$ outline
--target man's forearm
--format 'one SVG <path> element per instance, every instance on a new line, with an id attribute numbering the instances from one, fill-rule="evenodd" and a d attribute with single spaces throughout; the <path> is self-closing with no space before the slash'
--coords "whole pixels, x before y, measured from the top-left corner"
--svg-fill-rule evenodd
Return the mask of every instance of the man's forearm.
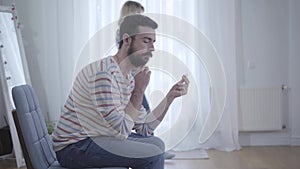
<path id="1" fill-rule="evenodd" d="M 152 117 L 152 119 L 148 119 L 147 120 L 153 128 L 156 128 L 161 122 L 165 116 L 171 104 L 174 100 L 174 98 L 168 95 L 160 102 L 160 104 L 151 112 L 152 114 L 152 116 L 147 116 L 150 118 Z M 154 120 L 153 118 L 154 115 Z"/>
<path id="2" fill-rule="evenodd" d="M 133 90 L 132 95 L 130 99 L 130 101 L 126 107 L 125 109 L 125 113 L 130 116 L 133 120 L 134 121 L 136 121 L 138 119 L 139 113 L 140 108 L 141 108 L 143 97 L 144 92 L 142 91 L 138 90 L 134 89 L 136 90 Z"/>

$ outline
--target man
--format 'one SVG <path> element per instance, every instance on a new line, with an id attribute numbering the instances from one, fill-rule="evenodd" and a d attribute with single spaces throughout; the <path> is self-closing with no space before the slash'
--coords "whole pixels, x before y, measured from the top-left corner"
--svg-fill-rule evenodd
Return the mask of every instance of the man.
<path id="1" fill-rule="evenodd" d="M 143 96 L 150 79 L 151 72 L 146 64 L 151 57 L 154 49 L 156 23 L 148 17 L 139 14 L 126 16 L 120 27 L 120 40 L 119 49 L 116 55 L 105 58 L 88 65 L 80 71 L 75 80 L 71 91 L 62 111 L 60 119 L 52 135 L 54 148 L 56 152 L 58 160 L 62 166 L 70 168 L 99 167 L 112 167 L 116 166 L 125 167 L 130 167 L 134 169 L 142 169 L 147 168 L 160 169 L 164 169 L 164 145 L 163 141 L 152 135 L 153 131 L 157 127 L 164 117 L 170 105 L 174 99 L 187 93 L 189 81 L 187 77 L 183 76 L 181 80 L 172 87 L 166 96 L 159 105 L 148 114 L 142 104 Z M 132 133 L 133 129 L 137 133 Z"/>
<path id="2" fill-rule="evenodd" d="M 139 14 L 144 13 L 144 9 L 143 5 L 138 2 L 134 1 L 126 1 L 122 6 L 120 13 L 120 16 L 118 21 L 118 25 L 119 27 L 124 17 L 131 14 Z M 145 108 L 147 112 L 149 112 L 151 111 L 146 97 L 144 94 L 142 104 L 144 108 Z M 175 157 L 175 154 L 169 152 L 165 152 L 164 155 L 165 159 L 171 159 Z M 119 29 L 117 29 L 116 36 L 116 41 L 118 45 L 120 41 L 120 38 L 119 33 L 120 33 Z"/>

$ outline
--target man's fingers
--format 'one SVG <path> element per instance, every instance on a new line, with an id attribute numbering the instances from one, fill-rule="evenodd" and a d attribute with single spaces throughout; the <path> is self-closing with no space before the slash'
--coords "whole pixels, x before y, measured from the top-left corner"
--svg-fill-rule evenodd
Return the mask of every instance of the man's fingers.
<path id="1" fill-rule="evenodd" d="M 185 89 L 176 89 L 176 91 L 174 92 L 178 93 L 174 95 L 176 95 L 176 97 L 182 96 L 187 94 L 187 90 Z"/>
<path id="2" fill-rule="evenodd" d="M 144 66 L 143 69 L 143 71 L 149 71 L 149 67 L 148 66 Z"/>
<path id="3" fill-rule="evenodd" d="M 146 66 L 143 71 L 144 71 L 145 74 L 150 75 L 151 73 L 151 71 L 150 71 L 148 66 Z"/>
<path id="4" fill-rule="evenodd" d="M 189 80 L 187 76 L 188 75 L 184 75 L 183 74 L 182 79 L 184 82 L 184 83 L 189 84 Z"/>
<path id="5" fill-rule="evenodd" d="M 148 73 L 146 72 L 150 71 L 148 66 L 142 66 L 144 67 L 139 67 L 137 70 L 136 68 L 135 75 L 137 75 L 141 73 Z"/>
<path id="6" fill-rule="evenodd" d="M 188 85 L 189 84 L 189 80 L 187 76 L 185 75 L 183 75 L 180 81 L 176 83 L 179 85 L 183 84 L 187 84 Z"/>

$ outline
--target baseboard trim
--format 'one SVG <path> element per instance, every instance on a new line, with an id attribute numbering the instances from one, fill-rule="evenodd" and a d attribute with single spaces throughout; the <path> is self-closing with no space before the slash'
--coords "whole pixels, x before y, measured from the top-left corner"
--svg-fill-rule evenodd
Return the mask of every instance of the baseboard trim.
<path id="1" fill-rule="evenodd" d="M 287 145 L 291 145 L 291 141 L 290 136 L 288 132 L 275 132 L 249 133 L 245 133 L 241 132 L 239 135 L 239 141 L 241 146 L 274 146 Z M 296 140 L 295 143 L 300 143 L 296 141 L 300 141 L 300 140 Z"/>
<path id="2" fill-rule="evenodd" d="M 300 146 L 300 137 L 291 137 L 291 146 Z"/>

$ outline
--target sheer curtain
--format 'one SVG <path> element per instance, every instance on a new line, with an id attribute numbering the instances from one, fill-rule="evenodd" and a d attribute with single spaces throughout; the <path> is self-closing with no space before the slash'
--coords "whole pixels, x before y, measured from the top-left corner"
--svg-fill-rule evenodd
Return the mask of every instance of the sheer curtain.
<path id="1" fill-rule="evenodd" d="M 168 114 L 154 133 L 164 139 L 168 149 L 185 150 L 200 148 L 215 148 L 228 151 L 239 149 L 237 137 L 238 132 L 237 125 L 237 111 L 235 73 L 235 68 L 234 9 L 235 1 L 231 0 L 225 3 L 203 0 L 185 1 L 181 0 L 167 1 L 140 0 L 139 2 L 145 7 L 145 12 L 159 23 L 159 27 L 157 31 L 157 41 L 155 45 L 156 50 L 149 64 L 152 72 L 151 81 L 147 89 L 146 94 L 152 108 L 156 105 L 174 83 L 178 81 L 183 74 L 187 74 L 191 82 L 189 94 L 176 100 L 170 108 Z M 59 71 L 57 75 L 60 83 L 60 103 L 55 106 L 56 111 L 62 106 L 70 88 L 75 75 L 83 66 L 95 60 L 116 52 L 115 35 L 120 8 L 125 1 L 113 0 L 109 1 L 99 0 L 90 0 L 88 1 L 57 1 L 58 11 L 58 23 L 57 27 L 58 39 L 58 57 Z M 221 100 L 218 93 L 224 93 L 224 103 L 213 106 L 214 100 Z M 227 92 L 220 91 L 216 81 L 225 82 L 223 86 Z M 209 61 L 211 53 L 215 54 L 218 58 L 212 62 Z M 218 77 L 213 72 L 221 70 L 225 72 Z M 60 114 L 51 114 L 51 119 L 57 119 Z M 206 43 L 199 42 L 200 38 Z M 206 48 L 214 49 L 212 52 Z M 224 74 L 226 79 L 222 81 Z M 214 64 L 216 61 L 221 64 Z"/>

